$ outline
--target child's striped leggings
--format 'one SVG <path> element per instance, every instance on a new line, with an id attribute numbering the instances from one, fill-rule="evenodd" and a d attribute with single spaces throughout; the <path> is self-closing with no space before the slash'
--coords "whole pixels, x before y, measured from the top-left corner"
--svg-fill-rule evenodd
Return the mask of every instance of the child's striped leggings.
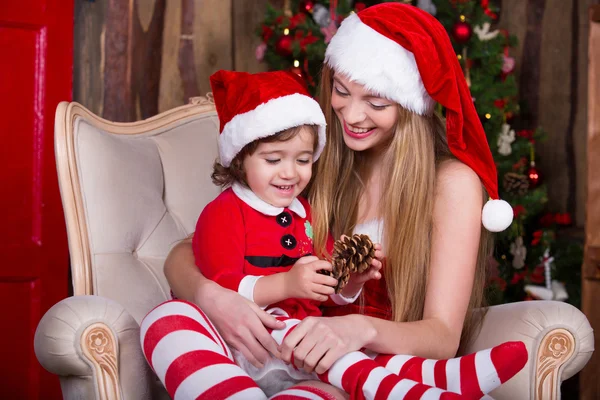
<path id="1" fill-rule="evenodd" d="M 140 336 L 145 357 L 173 399 L 266 399 L 267 397 L 252 379 L 234 362 L 231 351 L 204 313 L 196 306 L 185 301 L 174 300 L 161 304 L 149 313 L 142 322 Z M 360 352 L 352 352 L 335 362 L 329 370 L 318 378 L 349 393 L 352 399 L 408 399 L 471 399 L 480 398 L 516 373 L 525 363 L 518 356 L 525 347 L 519 342 L 506 350 L 496 348 L 457 359 L 436 362 L 415 357 L 379 355 L 371 358 Z M 271 397 L 278 400 L 309 399 L 332 399 L 333 397 L 319 389 L 300 385 L 288 389 Z M 300 320 L 290 318 L 285 320 L 287 329 L 271 332 L 279 344 Z M 508 372 L 504 360 L 509 358 L 512 366 Z M 475 380 L 466 378 L 475 376 Z"/>

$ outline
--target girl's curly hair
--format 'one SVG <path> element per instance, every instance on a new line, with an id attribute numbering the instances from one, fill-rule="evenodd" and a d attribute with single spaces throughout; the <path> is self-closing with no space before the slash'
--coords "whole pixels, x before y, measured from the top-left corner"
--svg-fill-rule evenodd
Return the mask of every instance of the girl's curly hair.
<path id="1" fill-rule="evenodd" d="M 214 163 L 211 177 L 214 184 L 223 188 L 230 186 L 235 182 L 248 186 L 245 172 L 243 168 L 243 162 L 246 156 L 253 155 L 259 144 L 262 143 L 285 142 L 293 138 L 300 132 L 303 127 L 308 127 L 313 137 L 313 150 L 316 150 L 318 143 L 318 134 L 316 125 L 300 125 L 302 126 L 293 127 L 264 138 L 258 139 L 246 145 L 236 156 L 232 161 L 229 167 L 224 167 L 218 160 Z"/>

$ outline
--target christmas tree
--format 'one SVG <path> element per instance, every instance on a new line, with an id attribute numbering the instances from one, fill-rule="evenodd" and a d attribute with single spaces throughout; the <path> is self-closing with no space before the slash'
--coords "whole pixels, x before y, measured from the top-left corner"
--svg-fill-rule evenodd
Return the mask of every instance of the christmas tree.
<path id="1" fill-rule="evenodd" d="M 435 16 L 447 30 L 458 59 L 461 64 L 497 166 L 500 196 L 512 205 L 515 218 L 509 229 L 496 235 L 495 251 L 489 263 L 488 302 L 494 304 L 532 299 L 546 299 L 565 300 L 578 307 L 580 300 L 580 269 L 582 257 L 582 245 L 561 237 L 559 227 L 571 225 L 571 216 L 546 210 L 547 191 L 542 179 L 543 175 L 535 163 L 535 145 L 546 137 L 542 128 L 526 126 L 518 117 L 520 108 L 514 72 L 515 62 L 510 50 L 516 46 L 516 39 L 505 30 L 495 28 L 499 10 L 491 0 L 416 0 L 403 2 L 415 5 Z M 256 50 L 257 59 L 265 61 L 271 70 L 288 69 L 304 78 L 310 90 L 315 93 L 326 46 L 346 15 L 382 1 L 306 1 L 288 1 L 282 10 L 268 5 L 264 21 L 257 31 L 264 42 Z"/>

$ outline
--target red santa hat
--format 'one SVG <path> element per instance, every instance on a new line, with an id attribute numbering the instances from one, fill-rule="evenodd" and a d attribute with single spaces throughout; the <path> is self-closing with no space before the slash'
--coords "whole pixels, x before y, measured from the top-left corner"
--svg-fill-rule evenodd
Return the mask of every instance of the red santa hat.
<path id="1" fill-rule="evenodd" d="M 291 72 L 281 71 L 252 74 L 232 71 L 220 70 L 212 75 L 210 79 L 214 100 L 220 121 L 219 151 L 221 164 L 227 167 L 244 146 L 256 140 L 270 136 L 287 129 L 303 125 L 318 125 L 318 142 L 313 160 L 317 160 L 325 144 L 325 117 L 319 105 L 310 95 L 300 78 Z"/>
<path id="2" fill-rule="evenodd" d="M 327 47 L 325 62 L 337 72 L 362 85 L 368 90 L 380 96 L 394 101 L 407 109 L 420 115 L 432 114 L 436 101 L 446 108 L 446 127 L 448 144 L 454 156 L 474 170 L 479 176 L 491 199 L 485 204 L 482 214 L 482 222 L 485 228 L 492 232 L 502 231 L 512 223 L 513 215 L 512 207 L 506 202 L 499 199 L 496 167 L 480 120 L 475 109 L 472 98 L 461 68 L 448 36 L 442 25 L 428 13 L 415 7 L 399 3 L 383 3 L 365 9 L 345 19 Z"/>

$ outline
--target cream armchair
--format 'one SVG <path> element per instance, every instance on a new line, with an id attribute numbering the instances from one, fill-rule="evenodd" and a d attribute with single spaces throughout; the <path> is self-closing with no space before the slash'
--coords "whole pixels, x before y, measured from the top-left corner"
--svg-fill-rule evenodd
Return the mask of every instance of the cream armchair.
<path id="1" fill-rule="evenodd" d="M 65 399 L 136 399 L 167 398 L 166 392 L 147 367 L 140 349 L 138 324 L 147 312 L 170 297 L 168 284 L 163 274 L 163 263 L 171 246 L 194 231 L 196 220 L 203 206 L 219 193 L 210 180 L 210 171 L 217 154 L 218 119 L 210 98 L 197 98 L 191 104 L 168 111 L 148 120 L 134 123 L 111 123 L 96 116 L 77 103 L 61 103 L 56 111 L 55 144 L 60 187 L 68 229 L 74 296 L 59 302 L 45 314 L 38 326 L 34 345 L 38 360 L 48 370 L 59 375 Z M 505 305 L 491 308 L 484 320 L 482 330 L 467 352 L 492 346 L 503 341 L 523 340 L 531 353 L 528 364 L 519 374 L 492 394 L 497 399 L 560 399 L 560 383 L 582 369 L 593 352 L 593 332 L 586 318 L 580 311 L 565 303 L 540 301 Z"/>

